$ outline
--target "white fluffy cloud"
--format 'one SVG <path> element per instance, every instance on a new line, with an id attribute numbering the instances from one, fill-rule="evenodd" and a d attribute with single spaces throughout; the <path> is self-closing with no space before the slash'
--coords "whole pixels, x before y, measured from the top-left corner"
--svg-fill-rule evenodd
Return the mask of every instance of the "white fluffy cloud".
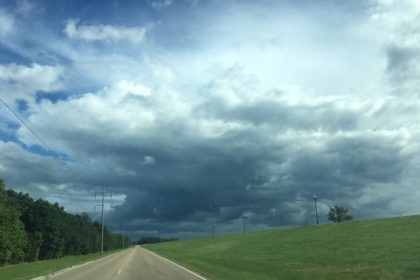
<path id="1" fill-rule="evenodd" d="M 4 93 L 4 98 L 9 101 L 12 101 L 18 99 L 30 99 L 26 101 L 31 101 L 37 91 L 45 91 L 47 92 L 57 90 L 62 87 L 64 70 L 61 66 L 41 65 L 33 62 L 30 66 L 11 63 L 13 64 L 0 64 L 0 88 Z"/>
<path id="2" fill-rule="evenodd" d="M 60 86 L 60 79 L 63 73 L 63 68 L 58 66 L 42 65 L 34 63 L 29 66 L 16 64 L 12 64 L 0 65 L 0 81 L 7 81 L 11 83 L 24 85 L 25 86 L 29 86 L 36 90 L 41 90 L 48 91 L 56 89 Z"/>
<path id="3" fill-rule="evenodd" d="M 29 120 L 32 127 L 42 135 L 48 133 L 51 145 L 55 149 L 71 154 L 75 144 L 63 140 L 67 138 L 69 133 L 83 137 L 89 138 L 93 137 L 102 143 L 112 138 L 112 142 L 129 141 L 140 135 L 147 135 L 156 129 L 163 123 L 179 121 L 183 124 L 190 116 L 190 106 L 184 97 L 177 92 L 171 91 L 167 88 L 157 92 L 152 92 L 150 88 L 135 82 L 124 80 L 94 93 L 88 93 L 78 97 L 53 103 L 47 100 L 31 108 L 36 110 Z M 23 127 L 18 133 L 26 144 L 33 145 L 38 143 L 35 138 Z M 104 130 L 110 132 L 106 137 L 100 136 Z M 92 142 L 83 148 L 90 148 L 96 144 Z M 47 122 L 50 126 L 49 131 L 45 131 Z"/>
<path id="4" fill-rule="evenodd" d="M 78 25 L 78 20 L 68 20 L 66 25 L 64 29 L 64 33 L 70 38 L 73 39 L 82 40 L 90 42 L 99 41 L 111 42 L 115 42 L 123 40 L 131 42 L 135 44 L 142 43 L 145 39 L 147 31 L 147 27 L 128 27 L 108 25 Z"/>

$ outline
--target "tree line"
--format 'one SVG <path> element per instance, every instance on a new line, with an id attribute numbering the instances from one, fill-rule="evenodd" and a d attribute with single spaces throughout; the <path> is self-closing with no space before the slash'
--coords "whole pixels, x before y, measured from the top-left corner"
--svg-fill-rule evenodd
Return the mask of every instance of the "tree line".
<path id="1" fill-rule="evenodd" d="M 139 240 L 135 243 L 139 245 L 148 244 L 161 243 L 163 242 L 176 241 L 180 239 L 176 238 L 163 238 L 154 236 L 151 236 L 147 237 L 143 237 L 139 239 Z"/>
<path id="2" fill-rule="evenodd" d="M 80 214 L 72 214 L 68 213 L 60 206 L 56 203 L 52 204 L 44 200 L 40 199 L 35 200 L 27 194 L 10 190 L 6 190 L 6 186 L 4 180 L 0 178 L 0 265 L 13 263 L 28 262 L 62 257 L 68 255 L 88 254 L 100 251 L 101 247 L 101 223 L 96 221 L 92 221 L 86 213 Z M 108 228 L 104 225 L 104 250 L 108 250 L 122 248 L 124 243 L 127 247 L 131 245 L 131 241 L 127 238 L 123 239 L 123 235 L 110 232 Z"/>

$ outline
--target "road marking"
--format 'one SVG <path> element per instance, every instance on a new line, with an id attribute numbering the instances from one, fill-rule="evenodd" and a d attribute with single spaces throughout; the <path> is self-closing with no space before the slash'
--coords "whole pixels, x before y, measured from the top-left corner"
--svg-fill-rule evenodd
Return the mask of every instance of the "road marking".
<path id="1" fill-rule="evenodd" d="M 102 261 L 122 252 L 123 251 L 120 251 L 116 252 L 106 256 L 103 256 L 95 260 L 90 261 L 80 264 L 75 265 L 56 271 L 50 273 L 45 275 L 30 279 L 33 280 L 42 280 L 49 279 L 49 278 L 66 272 L 71 270 L 79 268 L 83 266 L 91 264 L 97 262 Z"/>
<path id="2" fill-rule="evenodd" d="M 159 255 L 153 252 L 142 247 L 142 249 L 143 249 L 160 258 L 161 259 L 166 261 L 187 272 L 197 277 L 202 280 L 207 280 L 207 279 L 188 269 L 174 262 Z"/>
<path id="3" fill-rule="evenodd" d="M 136 248 L 133 248 L 129 254 L 125 256 L 125 260 L 122 266 L 117 272 L 117 276 L 122 272 L 124 267 L 126 267 L 128 263 L 129 263 L 135 252 Z"/>

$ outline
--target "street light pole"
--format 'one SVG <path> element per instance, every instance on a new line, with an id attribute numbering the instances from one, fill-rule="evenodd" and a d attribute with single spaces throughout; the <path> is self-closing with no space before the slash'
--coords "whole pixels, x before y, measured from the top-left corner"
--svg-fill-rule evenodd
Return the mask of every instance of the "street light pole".
<path id="1" fill-rule="evenodd" d="M 318 208 L 317 210 L 317 197 L 318 196 L 314 195 L 314 202 L 315 206 L 316 216 L 317 225 L 319 225 Z"/>
<path id="2" fill-rule="evenodd" d="M 243 221 L 243 233 L 246 233 L 246 221 L 247 217 L 245 216 L 242 217 Z"/>

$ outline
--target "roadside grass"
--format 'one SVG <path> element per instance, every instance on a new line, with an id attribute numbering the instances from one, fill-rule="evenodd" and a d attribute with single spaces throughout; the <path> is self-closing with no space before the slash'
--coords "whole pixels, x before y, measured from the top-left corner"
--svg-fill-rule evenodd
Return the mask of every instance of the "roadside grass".
<path id="1" fill-rule="evenodd" d="M 145 246 L 146 248 L 187 267 L 213 280 L 223 280 L 248 279 L 253 280 L 290 279 L 331 280 L 335 279 L 346 280 L 355 279 L 359 280 L 420 279 L 420 216 L 409 216 L 398 218 L 325 225 L 249 233 L 239 235 L 200 239 L 189 241 L 178 241 Z"/>
<path id="2" fill-rule="evenodd" d="M 46 260 L 28 263 L 8 265 L 0 267 L 0 279 L 9 280 L 22 280 L 31 279 L 39 276 L 46 275 L 53 272 L 69 267 L 98 259 L 117 252 L 121 250 L 112 250 L 107 252 L 105 252 L 103 256 L 99 253 L 84 255 L 72 256 L 68 256 L 58 259 Z"/>

